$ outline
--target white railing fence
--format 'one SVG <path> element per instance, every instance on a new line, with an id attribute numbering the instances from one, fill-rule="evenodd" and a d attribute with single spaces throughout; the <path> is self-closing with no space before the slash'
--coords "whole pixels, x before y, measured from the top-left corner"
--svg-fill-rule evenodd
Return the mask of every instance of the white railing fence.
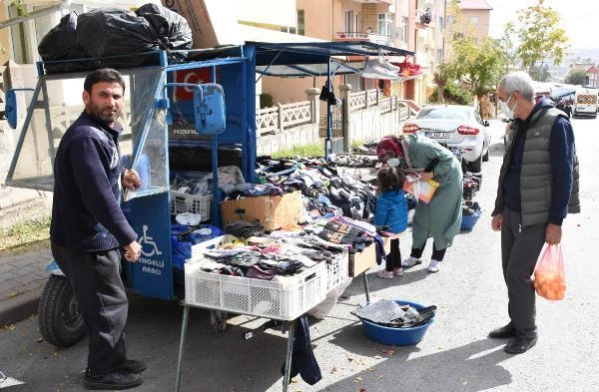
<path id="1" fill-rule="evenodd" d="M 268 134 L 277 134 L 287 129 L 302 125 L 311 123 L 313 120 L 313 113 L 311 101 L 303 101 L 287 104 L 279 105 L 272 107 L 261 109 L 256 112 L 256 130 L 258 137 Z"/>

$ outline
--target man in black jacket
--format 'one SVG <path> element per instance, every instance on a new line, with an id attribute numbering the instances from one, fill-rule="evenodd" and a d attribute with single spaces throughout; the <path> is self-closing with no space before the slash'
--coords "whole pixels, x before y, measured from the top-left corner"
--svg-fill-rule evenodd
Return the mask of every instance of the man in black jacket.
<path id="1" fill-rule="evenodd" d="M 121 186 L 136 190 L 141 184 L 138 174 L 133 170 L 122 170 L 118 139 L 122 130 L 116 121 L 123 108 L 125 84 L 121 74 L 112 69 L 99 69 L 89 74 L 85 80 L 83 98 L 85 109 L 78 119 L 68 128 L 59 145 L 54 164 L 54 174 L 55 178 L 52 217 L 50 232 L 52 253 L 73 288 L 82 315 L 88 329 L 89 341 L 88 367 L 86 371 L 84 384 L 87 389 L 128 389 L 142 384 L 140 373 L 147 367 L 141 361 L 127 360 L 124 333 L 128 310 L 128 301 L 120 275 L 121 265 L 121 246 L 125 251 L 126 261 L 135 262 L 139 258 L 141 247 L 136 240 L 138 236 L 127 221 L 120 207 Z"/>

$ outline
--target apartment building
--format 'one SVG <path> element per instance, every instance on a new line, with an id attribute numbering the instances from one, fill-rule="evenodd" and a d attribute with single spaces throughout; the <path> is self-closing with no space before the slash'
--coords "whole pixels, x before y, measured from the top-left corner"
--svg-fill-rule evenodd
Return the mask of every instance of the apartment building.
<path id="1" fill-rule="evenodd" d="M 466 24 L 469 30 L 477 39 L 481 40 L 489 36 L 490 24 L 490 16 L 493 9 L 486 0 L 461 0 L 459 6 L 462 22 L 461 28 L 464 29 Z"/>
<path id="2" fill-rule="evenodd" d="M 296 0 L 297 26 L 289 32 L 323 40 L 342 41 L 357 41 L 364 40 L 417 52 L 416 56 L 407 60 L 421 67 L 422 72 L 415 75 L 403 76 L 392 83 L 360 78 L 359 74 L 334 78 L 334 86 L 344 83 L 351 84 L 353 91 L 361 91 L 365 89 L 380 88 L 387 94 L 391 94 L 423 104 L 433 88 L 434 69 L 443 60 L 443 54 L 445 19 L 445 0 Z M 271 95 L 276 102 L 284 103 L 303 99 L 305 89 L 311 87 L 321 88 L 324 83 L 324 78 L 311 78 L 307 80 L 283 80 L 263 77 L 263 91 Z M 401 58 L 391 58 L 392 62 L 397 64 L 405 60 Z"/>

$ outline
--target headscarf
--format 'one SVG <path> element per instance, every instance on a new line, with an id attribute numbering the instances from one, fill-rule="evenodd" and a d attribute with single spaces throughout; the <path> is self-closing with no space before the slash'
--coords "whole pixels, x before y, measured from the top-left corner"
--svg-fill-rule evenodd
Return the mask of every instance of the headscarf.
<path id="1" fill-rule="evenodd" d="M 377 156 L 380 161 L 384 161 L 390 156 L 400 158 L 404 158 L 404 152 L 399 138 L 395 136 L 390 135 L 382 138 L 379 142 L 377 146 Z"/>

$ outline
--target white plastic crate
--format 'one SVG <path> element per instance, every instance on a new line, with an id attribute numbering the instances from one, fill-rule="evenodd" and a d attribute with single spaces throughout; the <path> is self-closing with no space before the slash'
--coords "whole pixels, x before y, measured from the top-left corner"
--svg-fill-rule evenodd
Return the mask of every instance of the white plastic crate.
<path id="1" fill-rule="evenodd" d="M 347 248 L 344 251 L 337 255 L 331 264 L 327 264 L 327 293 L 349 279 L 349 254 Z"/>
<path id="2" fill-rule="evenodd" d="M 309 310 L 326 298 L 327 290 L 327 265 L 324 261 L 299 274 L 288 277 L 280 276 L 271 281 L 250 278 L 229 276 L 201 271 L 201 266 L 203 258 L 201 254 L 203 250 L 210 249 L 236 238 L 232 236 L 224 236 L 192 246 L 192 258 L 185 266 L 185 301 L 190 305 L 215 309 L 231 312 L 281 320 L 293 320 Z"/>
<path id="3" fill-rule="evenodd" d="M 209 221 L 211 215 L 212 195 L 203 196 L 193 195 L 175 191 L 171 191 L 171 215 L 176 215 L 185 212 L 189 212 L 199 214 L 202 222 Z"/>

